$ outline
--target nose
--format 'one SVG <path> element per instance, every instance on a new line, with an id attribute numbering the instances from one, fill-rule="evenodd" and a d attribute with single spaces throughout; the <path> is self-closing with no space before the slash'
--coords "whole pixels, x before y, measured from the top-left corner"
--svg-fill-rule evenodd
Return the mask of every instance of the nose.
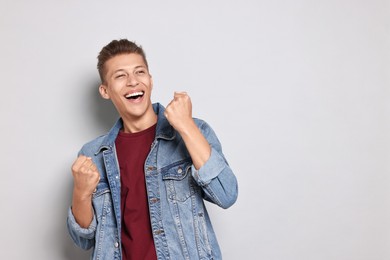
<path id="1" fill-rule="evenodd" d="M 132 87 L 134 87 L 138 85 L 139 83 L 135 76 L 131 75 L 128 76 L 127 86 Z"/>

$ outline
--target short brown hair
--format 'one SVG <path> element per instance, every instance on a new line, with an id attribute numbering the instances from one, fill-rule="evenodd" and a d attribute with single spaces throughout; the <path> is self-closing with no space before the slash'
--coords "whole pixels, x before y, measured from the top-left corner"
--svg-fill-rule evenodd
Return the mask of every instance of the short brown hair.
<path id="1" fill-rule="evenodd" d="M 100 78 L 103 84 L 104 80 L 105 82 L 104 77 L 105 72 L 104 70 L 104 66 L 107 60 L 121 54 L 126 54 L 135 53 L 141 55 L 148 69 L 148 64 L 146 58 L 146 56 L 141 46 L 136 44 L 135 42 L 132 42 L 126 39 L 121 39 L 119 40 L 114 40 L 110 42 L 110 43 L 103 47 L 98 56 L 98 62 L 97 66 Z"/>

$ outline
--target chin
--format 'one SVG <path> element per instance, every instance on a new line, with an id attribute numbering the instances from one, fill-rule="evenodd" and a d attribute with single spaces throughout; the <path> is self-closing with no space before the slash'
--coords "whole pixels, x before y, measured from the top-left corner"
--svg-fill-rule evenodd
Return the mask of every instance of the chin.
<path id="1" fill-rule="evenodd" d="M 143 109 L 139 108 L 140 109 L 134 109 L 128 110 L 125 112 L 125 116 L 134 118 L 138 118 L 143 116 L 146 115 L 147 111 L 147 109 Z"/>

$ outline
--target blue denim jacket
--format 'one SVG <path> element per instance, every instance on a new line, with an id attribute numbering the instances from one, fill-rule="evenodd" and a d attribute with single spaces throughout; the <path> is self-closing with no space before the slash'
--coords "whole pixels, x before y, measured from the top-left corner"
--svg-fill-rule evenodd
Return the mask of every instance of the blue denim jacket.
<path id="1" fill-rule="evenodd" d="M 191 158 L 181 137 L 170 125 L 164 115 L 164 107 L 157 103 L 152 105 L 158 117 L 156 129 L 156 136 L 146 160 L 144 168 L 152 231 L 158 259 L 223 259 L 203 200 L 214 203 L 223 208 L 229 208 L 237 199 L 237 181 L 222 153 L 221 146 L 214 132 L 205 122 L 198 119 L 193 119 L 211 146 L 211 155 L 208 161 L 197 171 L 193 165 Z M 84 145 L 79 153 L 92 157 L 100 173 L 101 177 L 92 199 L 95 217 L 88 228 L 81 228 L 76 222 L 70 208 L 68 212 L 67 226 L 71 237 L 78 246 L 84 249 L 93 248 L 91 259 L 121 259 L 121 223 L 120 200 L 120 173 L 117 160 L 115 146 L 115 140 L 123 124 L 120 118 L 107 135 L 102 136 Z"/>

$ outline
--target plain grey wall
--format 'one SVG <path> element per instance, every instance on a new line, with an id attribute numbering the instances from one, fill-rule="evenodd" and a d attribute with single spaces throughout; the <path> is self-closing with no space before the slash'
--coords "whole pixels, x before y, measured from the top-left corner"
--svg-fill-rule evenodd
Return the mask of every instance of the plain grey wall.
<path id="1" fill-rule="evenodd" d="M 310 260 L 390 260 L 390 99 L 390 3 L 383 0 L 358 1 L 344 0 L 204 1 L 43 1 L 4 1 L 0 3 L 1 140 L 0 241 L 1 259 L 88 259 L 88 254 L 73 246 L 65 227 L 67 209 L 71 199 L 72 180 L 70 167 L 81 145 L 108 130 L 117 117 L 110 103 L 99 98 L 97 88 L 96 56 L 101 47 L 113 39 L 126 38 L 136 41 L 145 48 L 154 80 L 153 100 L 167 105 L 175 90 L 186 90 L 192 97 L 195 116 L 205 119 L 213 126 L 223 144 L 224 152 L 239 180 L 240 195 L 236 204 L 226 211 L 208 204 L 225 259 Z"/>

